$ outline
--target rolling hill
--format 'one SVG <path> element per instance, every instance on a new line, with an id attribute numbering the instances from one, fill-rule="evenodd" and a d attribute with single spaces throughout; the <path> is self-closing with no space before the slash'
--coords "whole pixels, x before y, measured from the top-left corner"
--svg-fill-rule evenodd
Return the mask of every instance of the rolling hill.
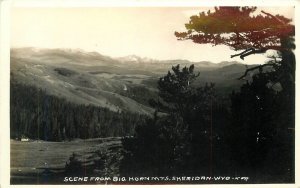
<path id="1" fill-rule="evenodd" d="M 201 73 L 196 82 L 199 86 L 209 82 L 214 82 L 218 91 L 227 93 L 234 89 L 238 89 L 243 82 L 236 79 L 246 70 L 244 65 L 236 61 L 228 62 L 221 62 L 217 64 L 205 61 L 197 62 L 191 62 L 187 60 L 168 60 L 162 61 L 134 56 L 129 56 L 118 58 L 113 58 L 102 55 L 96 52 L 87 52 L 77 49 L 48 49 L 26 48 L 18 48 L 16 49 L 11 49 L 11 82 L 33 86 L 45 90 L 48 94 L 57 96 L 78 104 L 90 104 L 107 108 L 113 111 L 128 111 L 141 114 L 152 114 L 153 110 L 148 104 L 148 99 L 156 97 L 157 91 L 156 84 L 159 77 L 163 75 L 174 65 L 180 64 L 182 66 L 195 65 L 195 69 Z"/>

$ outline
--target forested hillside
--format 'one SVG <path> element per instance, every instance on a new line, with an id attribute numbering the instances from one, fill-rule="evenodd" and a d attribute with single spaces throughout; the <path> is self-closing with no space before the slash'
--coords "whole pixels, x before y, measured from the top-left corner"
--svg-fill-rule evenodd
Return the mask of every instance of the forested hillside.
<path id="1" fill-rule="evenodd" d="M 39 139 L 51 141 L 58 141 L 67 140 L 75 138 L 87 138 L 119 136 L 125 136 L 132 135 L 135 126 L 145 120 L 146 116 L 123 111 L 117 112 L 113 112 L 108 109 L 91 105 L 81 105 L 69 102 L 62 98 L 47 94 L 44 90 L 31 86 L 15 83 L 11 83 L 11 103 L 10 107 L 11 123 L 11 138 L 19 138 L 22 136 L 26 136 L 33 139 Z"/>

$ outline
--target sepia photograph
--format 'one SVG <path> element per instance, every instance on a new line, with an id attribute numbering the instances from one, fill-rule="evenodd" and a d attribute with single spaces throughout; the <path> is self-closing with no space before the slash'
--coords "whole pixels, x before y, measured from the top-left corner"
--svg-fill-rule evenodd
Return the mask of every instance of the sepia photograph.
<path id="1" fill-rule="evenodd" d="M 296 79 L 295 6 L 266 6 L 103 6 L 99 7 L 87 6 L 52 7 L 42 6 L 11 6 L 10 12 L 9 133 L 10 156 L 9 185 L 165 185 L 246 184 L 295 184 L 295 87 Z"/>

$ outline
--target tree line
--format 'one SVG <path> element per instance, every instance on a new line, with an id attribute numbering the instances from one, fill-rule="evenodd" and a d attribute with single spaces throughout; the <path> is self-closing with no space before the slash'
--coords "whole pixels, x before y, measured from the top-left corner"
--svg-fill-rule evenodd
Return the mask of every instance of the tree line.
<path id="1" fill-rule="evenodd" d="M 143 115 L 135 114 L 128 112 L 113 112 L 106 108 L 98 107 L 91 105 L 77 104 L 69 102 L 65 99 L 50 95 L 43 90 L 36 87 L 13 82 L 15 83 L 11 83 L 10 96 L 10 108 L 11 138 L 18 138 L 25 136 L 34 139 L 38 139 L 50 141 L 57 141 L 68 140 L 76 138 L 81 138 L 83 139 L 90 138 L 120 136 L 127 136 L 132 135 L 134 131 L 134 127 L 144 121 L 148 117 Z"/>

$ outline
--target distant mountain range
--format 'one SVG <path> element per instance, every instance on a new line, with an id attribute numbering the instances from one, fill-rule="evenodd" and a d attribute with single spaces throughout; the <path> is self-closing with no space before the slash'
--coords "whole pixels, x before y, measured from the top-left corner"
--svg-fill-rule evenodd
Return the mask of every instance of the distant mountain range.
<path id="1" fill-rule="evenodd" d="M 156 97 L 157 93 L 156 83 L 159 77 L 165 74 L 170 70 L 172 66 L 179 64 L 183 66 L 195 65 L 195 70 L 200 72 L 200 75 L 195 84 L 203 85 L 207 82 L 212 82 L 216 83 L 216 87 L 222 94 L 230 92 L 234 89 L 238 89 L 243 82 L 236 79 L 246 71 L 245 65 L 236 61 L 224 61 L 217 64 L 206 61 L 196 62 L 191 62 L 187 60 L 167 60 L 161 61 L 148 58 L 142 58 L 134 55 L 117 58 L 102 55 L 96 52 L 88 52 L 78 49 L 48 49 L 26 48 L 11 49 L 11 83 L 15 82 L 33 86 L 43 89 L 48 93 L 60 97 L 65 98 L 69 101 L 80 104 L 90 104 L 108 108 L 113 111 L 119 111 L 121 110 L 144 114 L 153 114 L 153 109 L 147 104 L 150 98 Z"/>

